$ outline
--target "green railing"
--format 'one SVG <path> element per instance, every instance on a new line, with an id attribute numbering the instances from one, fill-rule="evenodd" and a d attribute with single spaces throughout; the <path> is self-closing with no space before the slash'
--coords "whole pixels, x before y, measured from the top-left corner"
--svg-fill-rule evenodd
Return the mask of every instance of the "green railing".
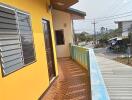
<path id="1" fill-rule="evenodd" d="M 89 49 L 84 47 L 74 45 L 70 45 L 70 50 L 71 58 L 75 61 L 79 63 L 81 65 L 88 70 L 88 74 L 90 75 L 88 75 L 90 80 L 89 80 L 91 83 L 90 82 L 91 86 L 91 96 L 92 100 L 110 100 L 105 84 L 101 73 L 100 68 L 96 60 L 95 53 L 94 55 L 94 51 L 93 49 Z"/>
<path id="2" fill-rule="evenodd" d="M 87 69 L 89 68 L 87 67 L 89 64 L 88 60 L 89 62 L 89 60 L 88 56 L 89 58 L 88 54 L 89 56 L 89 52 L 88 49 L 83 47 L 74 45 L 70 45 L 70 52 L 71 58 Z"/>

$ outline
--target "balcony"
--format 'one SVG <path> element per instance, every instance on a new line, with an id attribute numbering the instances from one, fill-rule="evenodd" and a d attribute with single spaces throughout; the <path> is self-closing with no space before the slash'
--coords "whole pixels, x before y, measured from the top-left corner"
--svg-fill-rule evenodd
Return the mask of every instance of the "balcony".
<path id="1" fill-rule="evenodd" d="M 64 99 L 71 100 L 81 100 L 79 99 L 86 100 L 110 100 L 109 97 L 107 90 L 102 77 L 99 67 L 96 61 L 94 53 L 92 49 L 89 49 L 73 45 L 70 45 L 70 50 L 71 58 L 62 58 L 58 59 L 59 72 L 59 76 L 53 83 L 46 94 L 40 99 L 43 100 L 66 100 Z"/>
<path id="2" fill-rule="evenodd" d="M 63 59 L 58 59 L 59 71 L 59 76 L 52 85 L 49 90 L 46 94 L 41 100 L 81 100 L 79 99 L 86 100 L 90 100 L 90 84 L 89 80 L 88 71 L 77 63 L 70 58 L 61 58 Z"/>

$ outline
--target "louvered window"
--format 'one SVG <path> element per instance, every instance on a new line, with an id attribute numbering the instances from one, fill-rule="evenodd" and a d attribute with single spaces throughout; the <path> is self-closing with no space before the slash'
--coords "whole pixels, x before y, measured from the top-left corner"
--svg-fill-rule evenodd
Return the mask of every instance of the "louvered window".
<path id="1" fill-rule="evenodd" d="M 34 49 L 32 33 L 30 22 L 30 20 L 29 16 L 19 12 L 17 14 L 18 17 L 19 29 L 21 37 L 22 45 L 24 59 L 24 63 L 27 64 L 33 62 L 35 60 Z"/>
<path id="2" fill-rule="evenodd" d="M 33 43 L 32 34 L 31 28 L 29 15 L 22 13 L 21 14 L 18 10 L 6 8 L 7 7 L 1 7 L 0 5 L 0 53 L 1 63 L 2 71 L 4 76 L 9 74 L 25 66 L 25 65 L 30 63 L 34 61 L 35 59 Z"/>

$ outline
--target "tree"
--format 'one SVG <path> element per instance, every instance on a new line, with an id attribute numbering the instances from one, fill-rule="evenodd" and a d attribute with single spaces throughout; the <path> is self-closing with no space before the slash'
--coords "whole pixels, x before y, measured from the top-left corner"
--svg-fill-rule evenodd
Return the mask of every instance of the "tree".
<path id="1" fill-rule="evenodd" d="M 85 41 L 86 39 L 85 34 L 81 33 L 79 36 L 79 40 L 81 41 Z"/>
<path id="2" fill-rule="evenodd" d="M 103 35 L 104 34 L 106 30 L 105 31 L 105 27 L 101 27 L 100 31 Z"/>
<path id="3" fill-rule="evenodd" d="M 94 41 L 93 40 L 93 39 L 92 35 L 87 35 L 86 38 L 86 42 Z"/>
<path id="4" fill-rule="evenodd" d="M 84 31 L 84 32 L 76 34 L 75 35 L 75 36 L 79 43 L 79 40 L 81 42 L 85 41 L 86 42 L 92 41 L 93 39 L 93 35 L 90 34 Z"/>

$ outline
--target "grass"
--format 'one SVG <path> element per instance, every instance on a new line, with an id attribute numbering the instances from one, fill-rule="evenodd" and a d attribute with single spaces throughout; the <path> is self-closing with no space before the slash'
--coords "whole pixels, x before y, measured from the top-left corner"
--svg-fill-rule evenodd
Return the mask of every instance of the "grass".
<path id="1" fill-rule="evenodd" d="M 131 56 L 128 62 L 128 57 L 118 57 L 113 60 L 115 60 L 119 62 L 127 65 L 132 66 L 132 58 Z"/>

